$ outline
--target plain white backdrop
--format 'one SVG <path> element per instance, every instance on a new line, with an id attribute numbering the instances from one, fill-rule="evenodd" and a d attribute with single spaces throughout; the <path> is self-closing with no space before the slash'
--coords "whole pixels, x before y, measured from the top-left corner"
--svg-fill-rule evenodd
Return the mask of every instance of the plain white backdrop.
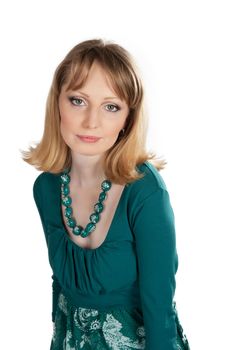
<path id="1" fill-rule="evenodd" d="M 247 31 L 245 1 L 202 1 L 61 1 L 24 1 L 7 1 L 0 9 L 1 61 L 0 67 L 1 79 L 1 242 L 0 260 L 1 276 L 1 349 L 49 350 L 52 333 L 51 312 L 51 269 L 48 262 L 47 248 L 39 217 L 32 195 L 33 183 L 39 172 L 21 159 L 20 149 L 25 149 L 35 141 L 39 141 L 43 133 L 45 104 L 54 71 L 67 52 L 80 41 L 96 38 L 112 40 L 126 48 L 136 60 L 142 73 L 149 116 L 148 148 L 167 160 L 167 167 L 161 173 L 167 185 L 175 215 L 179 264 L 177 275 L 176 301 L 181 323 L 193 350 L 245 349 L 246 319 L 247 306 L 246 265 L 246 244 L 247 226 L 246 221 L 247 185 L 246 157 L 247 77 Z"/>

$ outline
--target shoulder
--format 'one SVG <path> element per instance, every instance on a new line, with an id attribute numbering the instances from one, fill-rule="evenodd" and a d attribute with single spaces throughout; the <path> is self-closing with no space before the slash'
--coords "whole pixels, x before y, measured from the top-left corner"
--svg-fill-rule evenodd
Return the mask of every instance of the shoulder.
<path id="1" fill-rule="evenodd" d="M 33 185 L 33 191 L 34 195 L 39 194 L 39 193 L 47 190 L 53 186 L 54 186 L 54 184 L 58 182 L 59 179 L 58 178 L 60 174 L 55 174 L 48 172 L 41 172 L 35 179 Z"/>
<path id="2" fill-rule="evenodd" d="M 165 182 L 159 171 L 158 171 L 153 164 L 145 160 L 145 162 L 139 165 L 138 166 L 139 171 L 144 174 L 144 176 L 140 181 L 152 187 L 152 189 L 157 189 L 158 187 L 160 188 L 167 189 Z"/>
<path id="3" fill-rule="evenodd" d="M 157 169 L 150 162 L 146 161 L 145 162 L 137 166 L 139 172 L 143 174 L 143 177 L 135 182 L 134 181 L 134 185 L 139 191 L 140 189 L 146 194 L 150 194 L 155 191 L 159 189 L 162 189 L 167 190 L 167 187 L 163 178 Z"/>
<path id="4" fill-rule="evenodd" d="M 142 178 L 137 180 L 130 184 L 131 188 L 130 194 L 131 194 L 132 199 L 136 202 L 141 202 L 143 201 L 151 195 L 155 193 L 164 190 L 162 191 L 167 191 L 167 187 L 165 181 L 159 172 L 150 162 L 146 161 L 144 163 L 137 165 L 138 172 L 142 173 L 143 174 Z"/>

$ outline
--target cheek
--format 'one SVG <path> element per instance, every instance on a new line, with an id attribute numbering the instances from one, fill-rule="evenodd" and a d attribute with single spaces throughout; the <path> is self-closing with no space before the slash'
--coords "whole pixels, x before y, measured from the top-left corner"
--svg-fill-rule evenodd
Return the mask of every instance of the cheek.
<path id="1" fill-rule="evenodd" d="M 105 128 L 103 133 L 105 138 L 111 140 L 109 139 L 113 139 L 117 138 L 118 135 L 120 130 L 122 129 L 119 130 L 119 128 L 110 126 L 109 128 Z"/>
<path id="2" fill-rule="evenodd" d="M 105 132 L 108 136 L 112 136 L 113 137 L 117 136 L 123 127 L 124 123 L 124 120 L 122 120 L 118 122 L 113 124 L 114 123 L 109 123 L 105 128 Z"/>
<path id="3" fill-rule="evenodd" d="M 62 136 L 65 141 L 67 140 L 67 128 L 64 124 L 62 120 L 60 122 L 60 132 Z"/>
<path id="4" fill-rule="evenodd" d="M 75 124 L 75 120 L 72 119 L 74 118 L 69 117 L 65 114 L 60 114 L 61 118 L 60 120 L 61 128 L 68 129 L 72 129 Z"/>
<path id="5" fill-rule="evenodd" d="M 64 101 L 63 101 L 59 103 L 60 119 L 60 121 L 61 127 L 66 128 L 68 128 L 72 126 L 73 124 L 73 119 L 71 118 L 71 114 L 68 108 L 68 107 Z"/>
<path id="6" fill-rule="evenodd" d="M 61 134 L 65 141 L 68 141 L 70 138 L 71 133 L 72 133 L 75 128 L 71 119 L 71 118 L 66 117 L 65 115 L 61 115 L 60 124 L 60 130 Z"/>

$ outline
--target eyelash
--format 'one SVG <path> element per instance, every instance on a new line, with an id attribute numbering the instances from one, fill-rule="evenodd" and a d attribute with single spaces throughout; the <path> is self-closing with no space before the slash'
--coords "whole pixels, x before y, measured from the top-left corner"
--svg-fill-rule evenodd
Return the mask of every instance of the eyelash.
<path id="1" fill-rule="evenodd" d="M 80 105 L 77 105 L 73 103 L 74 100 L 78 100 L 83 101 L 83 99 L 74 97 L 69 97 L 69 99 L 72 105 L 76 107 L 80 107 Z M 117 105 L 113 104 L 108 104 L 108 105 L 113 106 L 118 109 L 114 111 L 108 111 L 114 113 L 118 112 L 121 108 Z"/>

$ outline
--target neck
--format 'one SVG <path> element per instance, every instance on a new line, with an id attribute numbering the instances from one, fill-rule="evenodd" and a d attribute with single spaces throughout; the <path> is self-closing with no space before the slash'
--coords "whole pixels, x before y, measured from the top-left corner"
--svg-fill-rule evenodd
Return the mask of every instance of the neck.
<path id="1" fill-rule="evenodd" d="M 103 160 L 102 156 L 96 155 L 90 156 L 78 155 L 72 155 L 72 163 L 70 173 L 71 178 L 71 182 L 75 187 L 80 188 L 90 188 L 90 187 L 94 188 L 100 185 L 102 181 L 106 179 L 103 169 Z"/>

